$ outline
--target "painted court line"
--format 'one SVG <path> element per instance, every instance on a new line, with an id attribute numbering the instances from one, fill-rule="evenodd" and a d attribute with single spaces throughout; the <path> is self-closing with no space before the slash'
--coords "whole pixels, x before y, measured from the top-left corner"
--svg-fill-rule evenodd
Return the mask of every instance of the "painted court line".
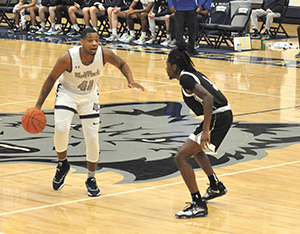
<path id="1" fill-rule="evenodd" d="M 165 187 L 167 187 L 184 183 L 183 181 L 179 181 L 181 182 L 172 183 L 156 186 L 149 187 L 121 192 L 112 194 L 103 195 L 99 197 L 87 198 L 81 199 L 65 202 L 57 203 L 55 204 L 42 206 L 31 208 L 19 210 L 9 212 L 1 213 L 0 216 L 4 216 L 12 214 L 17 214 L 19 213 L 31 211 L 43 209 L 70 204 L 75 203 L 83 202 L 95 199 L 100 199 L 108 197 L 112 197 L 126 194 L 138 192 L 155 189 Z M 273 168 L 283 166 L 300 163 L 300 159 L 299 161 L 297 161 L 285 163 L 274 165 L 256 168 L 241 171 L 223 174 L 218 175 L 218 177 L 221 177 L 234 175 L 239 174 L 256 171 Z M 196 180 L 198 181 L 203 180 L 207 178 L 200 178 Z"/>

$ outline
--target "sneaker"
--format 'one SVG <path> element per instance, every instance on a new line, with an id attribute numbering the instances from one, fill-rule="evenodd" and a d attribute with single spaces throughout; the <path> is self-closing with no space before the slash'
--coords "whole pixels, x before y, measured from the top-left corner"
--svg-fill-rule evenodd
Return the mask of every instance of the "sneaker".
<path id="1" fill-rule="evenodd" d="M 204 201 L 200 204 L 195 203 L 197 202 L 187 203 L 188 205 L 181 211 L 176 214 L 176 218 L 183 219 L 194 218 L 199 217 L 203 217 L 207 216 L 208 212 L 207 206 L 205 201 Z"/>
<path id="2" fill-rule="evenodd" d="M 112 34 L 110 37 L 104 39 L 107 41 L 112 42 L 120 40 L 119 39 L 119 35 Z"/>
<path id="3" fill-rule="evenodd" d="M 66 167 L 67 168 L 62 168 L 62 163 L 58 163 L 56 170 L 56 172 L 55 176 L 53 180 L 53 189 L 57 191 L 61 189 L 64 185 L 66 176 L 70 170 L 70 164 L 68 163 Z"/>
<path id="4" fill-rule="evenodd" d="M 52 35 L 53 30 L 54 31 L 52 27 L 47 31 L 44 33 L 47 35 Z"/>
<path id="5" fill-rule="evenodd" d="M 295 58 L 300 58 L 300 52 L 298 52 L 295 56 Z"/>
<path id="6" fill-rule="evenodd" d="M 14 27 L 13 28 L 8 30 L 9 33 L 14 33 L 22 31 L 21 30 L 19 26 L 20 25 L 14 25 Z"/>
<path id="7" fill-rule="evenodd" d="M 202 197 L 202 199 L 207 200 L 205 201 L 218 197 L 225 195 L 227 193 L 227 189 L 226 188 L 220 180 L 218 183 L 217 181 L 217 188 L 214 188 L 208 187 L 206 192 Z"/>
<path id="8" fill-rule="evenodd" d="M 269 40 L 271 36 L 270 35 L 268 31 L 269 30 L 264 30 L 266 31 L 262 34 L 262 38 L 263 37 L 267 40 Z"/>
<path id="9" fill-rule="evenodd" d="M 171 41 L 171 39 L 167 39 L 161 43 L 159 44 L 162 46 L 168 47 L 168 45 Z"/>
<path id="10" fill-rule="evenodd" d="M 261 37 L 258 31 L 253 31 L 255 32 L 251 34 L 251 39 L 260 39 Z"/>
<path id="11" fill-rule="evenodd" d="M 140 36 L 138 40 L 132 41 L 136 44 L 142 45 L 145 44 L 146 41 L 144 37 Z"/>
<path id="12" fill-rule="evenodd" d="M 154 37 L 150 38 L 150 39 L 146 41 L 146 44 L 158 44 L 157 40 L 155 39 L 157 38 L 152 38 Z"/>
<path id="13" fill-rule="evenodd" d="M 123 33 L 123 34 L 119 39 L 119 41 L 122 41 L 128 37 L 128 33 Z"/>
<path id="14" fill-rule="evenodd" d="M 63 35 L 64 33 L 62 29 L 60 28 L 56 28 L 56 29 L 52 31 L 52 35 Z"/>
<path id="15" fill-rule="evenodd" d="M 34 33 L 39 34 L 43 34 L 44 32 L 44 28 L 42 27 Z"/>
<path id="16" fill-rule="evenodd" d="M 67 36 L 72 37 L 80 37 L 81 33 L 80 35 L 80 32 L 72 28 L 71 29 L 67 34 Z"/>
<path id="17" fill-rule="evenodd" d="M 35 32 L 39 29 L 35 26 L 31 26 L 29 29 L 28 34 L 35 34 Z"/>
<path id="18" fill-rule="evenodd" d="M 96 197 L 100 195 L 100 190 L 97 185 L 95 177 L 90 177 L 92 178 L 88 178 L 85 183 L 86 185 L 87 191 L 89 196 L 94 197 Z"/>
<path id="19" fill-rule="evenodd" d="M 176 47 L 176 41 L 177 43 L 176 39 L 173 39 L 168 45 L 168 47 Z"/>
<path id="20" fill-rule="evenodd" d="M 123 39 L 122 41 L 126 43 L 129 43 L 134 41 L 136 39 L 130 35 L 128 35 L 127 38 Z"/>

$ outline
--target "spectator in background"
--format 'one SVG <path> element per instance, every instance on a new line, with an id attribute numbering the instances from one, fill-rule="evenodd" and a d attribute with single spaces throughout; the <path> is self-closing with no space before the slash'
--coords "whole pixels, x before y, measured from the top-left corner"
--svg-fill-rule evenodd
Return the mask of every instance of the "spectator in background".
<path id="1" fill-rule="evenodd" d="M 88 14 L 90 15 L 91 21 L 92 26 L 95 31 L 98 31 L 97 23 L 98 21 L 98 16 L 101 16 L 108 15 L 108 9 L 113 7 L 117 5 L 120 0 L 113 0 L 109 3 L 102 3 L 98 2 L 94 3 L 94 5 L 90 7 Z M 111 29 L 110 32 L 111 34 Z"/>
<path id="2" fill-rule="evenodd" d="M 85 26 L 85 28 L 91 27 L 90 26 L 89 22 L 90 18 L 89 13 L 90 7 L 94 6 L 95 0 L 83 1 L 85 0 L 75 0 L 73 6 L 69 7 L 68 12 L 71 22 L 71 28 L 70 32 L 67 33 L 67 36 L 72 37 L 80 37 L 80 29 L 77 22 L 77 18 L 76 14 L 83 15 Z"/>
<path id="3" fill-rule="evenodd" d="M 130 33 L 127 38 L 122 41 L 127 42 L 133 42 L 137 44 L 144 44 L 146 41 L 146 35 L 148 28 L 148 24 L 147 20 L 148 18 L 148 14 L 152 9 L 154 4 L 154 0 L 134 0 L 131 4 L 129 8 L 126 12 L 127 23 L 129 30 Z M 141 35 L 139 39 L 135 40 L 136 35 L 135 34 L 134 25 L 134 21 L 135 19 L 139 19 L 141 23 Z M 140 1 L 142 5 L 142 9 L 137 9 L 135 8 Z"/>
<path id="4" fill-rule="evenodd" d="M 109 22 L 111 31 L 111 35 L 107 38 L 106 37 L 106 41 L 112 42 L 113 41 L 117 41 L 121 39 L 124 39 L 128 37 L 128 33 L 126 32 L 124 33 L 123 38 L 120 38 L 120 37 L 117 32 L 117 30 L 119 19 L 120 18 L 126 19 L 126 12 L 129 8 L 129 7 L 132 2 L 132 0 L 120 0 L 116 3 L 118 4 L 114 7 L 109 7 L 107 11 L 108 13 Z"/>
<path id="5" fill-rule="evenodd" d="M 153 11 L 149 12 L 148 15 L 149 28 L 151 33 L 151 38 L 147 41 L 145 42 L 148 44 L 157 44 L 156 35 L 156 25 L 155 21 L 164 21 L 165 19 L 165 15 L 170 15 L 170 11 L 166 0 L 156 0 L 154 4 L 154 6 Z"/>
<path id="6" fill-rule="evenodd" d="M 209 18 L 209 14 L 211 9 L 212 0 L 201 0 L 200 2 L 201 6 L 200 4 L 200 10 L 197 11 L 197 19 L 198 23 L 203 23 L 207 22 Z"/>
<path id="7" fill-rule="evenodd" d="M 188 27 L 188 35 L 189 39 L 188 44 L 188 51 L 190 55 L 195 55 L 199 53 L 194 48 L 196 36 L 198 31 L 197 16 L 196 14 L 200 12 L 201 6 L 201 2 L 202 1 L 198 0 L 196 4 L 195 0 L 168 0 L 169 8 L 170 6 L 170 12 L 174 14 L 174 18 L 175 36 L 177 43 L 181 44 L 184 41 L 183 36 L 184 30 L 186 24 Z"/>
<path id="8" fill-rule="evenodd" d="M 30 34 L 38 29 L 35 25 L 36 19 L 36 15 L 38 12 L 38 8 L 42 6 L 41 4 L 41 0 L 34 0 L 30 1 L 30 0 L 28 4 L 24 4 L 24 2 L 25 1 L 21 0 L 14 6 L 13 11 L 14 15 L 15 13 L 15 24 L 13 29 L 8 31 L 11 33 L 23 31 L 27 30 L 26 29 L 26 24 L 25 11 L 27 11 L 30 15 L 31 26 L 29 30 Z"/>
<path id="9" fill-rule="evenodd" d="M 258 31 L 258 18 L 265 16 L 266 16 L 265 30 L 263 34 L 262 35 L 266 40 L 270 39 L 271 35 L 270 34 L 270 28 L 273 22 L 273 19 L 276 18 L 280 17 L 283 12 L 285 1 L 286 0 L 263 0 L 263 3 L 261 8 L 252 10 L 251 17 L 252 30 L 254 31 L 250 38 L 257 39 L 261 38 L 261 36 Z"/>

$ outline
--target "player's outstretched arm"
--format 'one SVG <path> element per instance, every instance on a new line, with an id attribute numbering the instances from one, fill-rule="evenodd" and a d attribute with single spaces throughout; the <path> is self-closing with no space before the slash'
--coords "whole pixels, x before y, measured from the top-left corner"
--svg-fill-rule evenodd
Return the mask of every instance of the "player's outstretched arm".
<path id="1" fill-rule="evenodd" d="M 134 81 L 131 70 L 127 63 L 121 58 L 110 50 L 106 48 L 102 47 L 103 49 L 104 59 L 104 63 L 108 62 L 118 68 L 126 78 L 128 82 L 128 87 L 131 88 L 135 88 L 139 89 L 143 91 L 145 90 L 143 86 L 138 83 Z"/>
<path id="2" fill-rule="evenodd" d="M 56 81 L 65 70 L 70 71 L 71 71 L 71 61 L 70 56 L 68 52 L 65 52 L 60 56 L 52 70 L 46 79 L 41 89 L 40 94 L 36 103 L 35 108 L 40 109 L 41 109 L 42 106 L 45 100 L 51 91 Z"/>

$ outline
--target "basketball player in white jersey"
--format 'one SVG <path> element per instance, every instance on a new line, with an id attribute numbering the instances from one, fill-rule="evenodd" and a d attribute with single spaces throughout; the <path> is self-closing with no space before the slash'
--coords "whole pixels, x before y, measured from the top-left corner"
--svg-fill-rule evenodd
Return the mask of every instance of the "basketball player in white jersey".
<path id="1" fill-rule="evenodd" d="M 68 136 L 72 119 L 75 113 L 78 113 L 82 124 L 86 145 L 86 151 L 88 175 L 86 182 L 87 191 L 89 196 L 100 196 L 100 191 L 96 182 L 95 175 L 99 154 L 99 148 L 98 133 L 100 118 L 97 84 L 100 77 L 100 72 L 105 64 L 109 63 L 118 68 L 127 79 L 129 88 L 136 88 L 144 91 L 143 87 L 134 81 L 130 68 L 125 61 L 108 49 L 99 44 L 99 37 L 95 30 L 91 28 L 85 28 L 81 34 L 81 46 L 75 47 L 65 52 L 60 56 L 51 72 L 43 84 L 39 97 L 34 108 L 41 109 L 44 102 L 57 80 L 55 107 L 54 113 L 55 119 L 55 126 L 54 143 L 58 158 L 58 163 L 56 173 L 53 182 L 53 190 L 59 190 L 64 186 L 65 178 L 70 169 L 70 165 L 67 159 L 67 154 Z"/>

